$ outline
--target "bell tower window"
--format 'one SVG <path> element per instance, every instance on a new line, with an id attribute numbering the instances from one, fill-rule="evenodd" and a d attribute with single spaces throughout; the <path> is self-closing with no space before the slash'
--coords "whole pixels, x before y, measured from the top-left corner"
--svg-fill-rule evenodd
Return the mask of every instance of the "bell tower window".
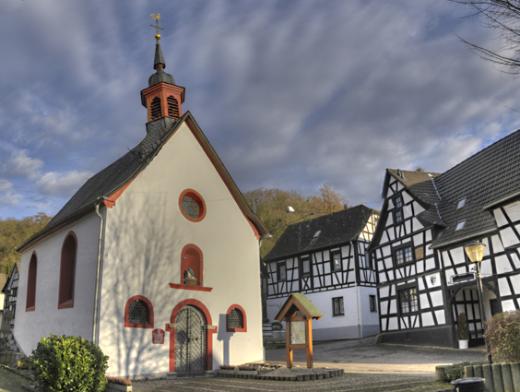
<path id="1" fill-rule="evenodd" d="M 151 119 L 154 120 L 155 120 L 161 117 L 162 116 L 161 103 L 161 99 L 158 97 L 156 97 L 152 100 L 150 109 L 151 111 Z"/>
<path id="2" fill-rule="evenodd" d="M 167 100 L 168 108 L 168 116 L 174 118 L 178 118 L 179 116 L 179 106 L 177 100 L 172 96 L 168 96 Z"/>

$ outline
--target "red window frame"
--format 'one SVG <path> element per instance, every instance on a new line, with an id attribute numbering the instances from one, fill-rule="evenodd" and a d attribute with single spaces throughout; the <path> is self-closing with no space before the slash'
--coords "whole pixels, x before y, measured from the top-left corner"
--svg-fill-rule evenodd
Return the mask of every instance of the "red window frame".
<path id="1" fill-rule="evenodd" d="M 206 214 L 206 205 L 204 200 L 200 193 L 199 193 L 193 189 L 189 188 L 182 191 L 179 197 L 178 204 L 182 215 L 188 220 L 192 222 L 199 222 L 203 220 Z M 199 204 L 200 212 L 198 217 L 193 217 L 189 215 L 184 211 L 183 204 L 183 198 L 186 196 L 190 196 Z"/>
<path id="2" fill-rule="evenodd" d="M 144 296 L 140 295 L 131 296 L 127 301 L 125 305 L 124 314 L 124 327 L 129 328 L 137 328 L 154 329 L 154 315 L 153 306 L 150 300 Z M 129 318 L 129 314 L 130 304 L 136 301 L 141 301 L 145 303 L 148 309 L 148 321 L 145 323 L 134 323 L 130 322 Z"/>
<path id="3" fill-rule="evenodd" d="M 191 268 L 194 272 L 197 278 L 197 284 L 193 287 L 203 287 L 203 266 L 204 268 L 203 255 L 202 250 L 197 246 L 193 244 L 188 244 L 183 247 L 181 254 L 181 274 L 180 278 L 181 284 L 186 285 L 184 281 L 184 274 L 188 268 Z"/>
<path id="4" fill-rule="evenodd" d="M 77 249 L 78 245 L 77 238 L 74 232 L 69 232 L 65 238 L 62 247 L 61 255 L 60 272 L 59 282 L 58 309 L 71 308 L 74 306 L 75 277 L 77 258 Z"/>
<path id="5" fill-rule="evenodd" d="M 247 320 L 246 313 L 243 307 L 237 304 L 232 304 L 228 309 L 226 313 L 226 330 L 229 332 L 247 332 Z M 228 320 L 228 316 L 232 313 L 231 312 L 236 309 L 241 313 L 243 322 L 241 327 L 232 328 L 227 325 Z"/>
<path id="6" fill-rule="evenodd" d="M 33 253 L 30 260 L 29 264 L 28 273 L 27 287 L 26 306 L 26 311 L 35 311 L 36 291 L 37 267 L 37 257 L 36 253 Z"/>

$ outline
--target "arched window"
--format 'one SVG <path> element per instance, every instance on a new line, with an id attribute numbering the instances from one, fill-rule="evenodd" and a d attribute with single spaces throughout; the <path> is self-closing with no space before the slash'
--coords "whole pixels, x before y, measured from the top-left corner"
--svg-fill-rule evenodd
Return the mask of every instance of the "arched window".
<path id="1" fill-rule="evenodd" d="M 37 257 L 35 253 L 33 253 L 30 260 L 28 272 L 27 288 L 26 307 L 26 311 L 31 311 L 35 310 L 36 289 L 37 267 Z"/>
<path id="2" fill-rule="evenodd" d="M 181 279 L 183 284 L 187 286 L 203 286 L 202 276 L 203 278 L 203 258 L 202 251 L 196 245 L 191 244 L 185 246 L 182 251 L 181 258 Z"/>
<path id="3" fill-rule="evenodd" d="M 234 304 L 229 307 L 226 314 L 226 328 L 228 332 L 247 332 L 247 328 L 246 315 L 245 311 L 240 305 Z"/>
<path id="4" fill-rule="evenodd" d="M 177 100 L 172 96 L 170 96 L 167 98 L 168 110 L 168 116 L 174 118 L 178 118 L 180 114 L 179 112 L 179 108 Z"/>
<path id="5" fill-rule="evenodd" d="M 151 105 L 151 119 L 154 120 L 159 118 L 162 116 L 161 103 L 161 99 L 158 97 L 156 97 L 152 100 Z"/>
<path id="6" fill-rule="evenodd" d="M 153 328 L 154 324 L 154 317 L 153 306 L 151 302 L 145 297 L 140 295 L 136 295 L 128 299 L 128 300 L 125 306 L 124 317 L 124 326 L 131 328 Z"/>
<path id="7" fill-rule="evenodd" d="M 60 280 L 59 283 L 59 295 L 58 308 L 68 308 L 73 307 L 74 298 L 75 276 L 77 245 L 76 236 L 71 231 L 67 236 L 63 244 L 61 255 Z"/>

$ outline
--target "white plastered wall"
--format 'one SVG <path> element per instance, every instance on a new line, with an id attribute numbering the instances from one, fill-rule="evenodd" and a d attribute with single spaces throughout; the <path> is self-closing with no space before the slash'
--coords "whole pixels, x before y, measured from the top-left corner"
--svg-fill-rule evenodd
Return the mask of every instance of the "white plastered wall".
<path id="1" fill-rule="evenodd" d="M 163 329 L 170 320 L 173 308 L 182 300 L 195 299 L 203 303 L 211 312 L 212 324 L 218 327 L 218 332 L 213 335 L 213 370 L 221 364 L 239 364 L 263 359 L 261 298 L 260 284 L 259 244 L 251 226 L 208 157 L 186 124 L 182 124 L 149 165 L 131 184 L 122 195 L 114 207 L 108 210 L 107 219 L 100 314 L 100 346 L 110 358 L 108 373 L 134 377 L 163 374 L 169 371 L 169 332 L 165 336 L 165 344 L 153 346 L 151 329 L 124 328 L 124 307 L 128 298 L 135 295 L 144 295 L 153 303 L 155 316 L 154 327 Z M 169 283 L 180 283 L 180 256 L 182 248 L 188 244 L 195 244 L 202 250 L 204 258 L 203 285 L 212 288 L 211 292 L 190 291 L 170 288 Z M 186 220 L 179 211 L 178 202 L 179 194 L 187 188 L 194 189 L 203 196 L 207 210 L 204 220 L 195 223 Z M 231 304 L 239 304 L 246 310 L 247 332 L 226 333 L 225 314 Z"/>
<path id="2" fill-rule="evenodd" d="M 378 333 L 379 320 L 377 312 L 370 312 L 369 301 L 369 294 L 376 295 L 376 288 L 356 286 L 348 288 L 327 291 L 315 293 L 306 293 L 305 295 L 319 310 L 322 314 L 322 318 L 313 321 L 313 340 L 318 341 L 340 339 L 347 339 L 356 338 Z M 272 299 L 267 300 L 267 311 L 269 320 L 273 320 L 283 304 L 287 299 L 287 297 Z M 343 297 L 344 307 L 344 315 L 340 316 L 333 316 L 332 301 L 333 297 Z"/>
<path id="3" fill-rule="evenodd" d="M 19 282 L 14 333 L 15 338 L 25 354 L 30 354 L 41 338 L 51 335 L 66 335 L 79 336 L 91 340 L 92 336 L 94 296 L 100 221 L 96 214 L 91 213 L 48 237 L 23 252 L 19 266 Z M 62 245 L 65 238 L 70 231 L 74 232 L 77 238 L 77 252 L 74 295 L 74 304 L 73 308 L 57 309 Z M 29 262 L 34 251 L 37 256 L 37 270 L 35 310 L 27 312 L 26 307 L 27 282 Z"/>

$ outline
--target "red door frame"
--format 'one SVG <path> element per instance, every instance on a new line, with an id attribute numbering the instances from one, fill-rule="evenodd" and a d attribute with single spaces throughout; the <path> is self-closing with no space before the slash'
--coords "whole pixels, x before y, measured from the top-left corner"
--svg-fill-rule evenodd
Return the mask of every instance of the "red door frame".
<path id="1" fill-rule="evenodd" d="M 186 306 L 190 305 L 202 312 L 206 320 L 206 326 L 207 324 L 206 332 L 207 355 L 206 362 L 206 370 L 212 370 L 213 355 L 212 354 L 212 342 L 213 334 L 217 332 L 217 327 L 212 325 L 212 321 L 210 313 L 205 305 L 201 302 L 195 299 L 187 299 L 178 303 L 174 308 L 172 312 L 170 321 L 172 324 L 167 324 L 166 329 L 170 334 L 169 363 L 169 371 L 174 373 L 176 369 L 175 358 L 175 339 L 176 331 L 174 326 L 172 327 L 179 312 Z"/>

